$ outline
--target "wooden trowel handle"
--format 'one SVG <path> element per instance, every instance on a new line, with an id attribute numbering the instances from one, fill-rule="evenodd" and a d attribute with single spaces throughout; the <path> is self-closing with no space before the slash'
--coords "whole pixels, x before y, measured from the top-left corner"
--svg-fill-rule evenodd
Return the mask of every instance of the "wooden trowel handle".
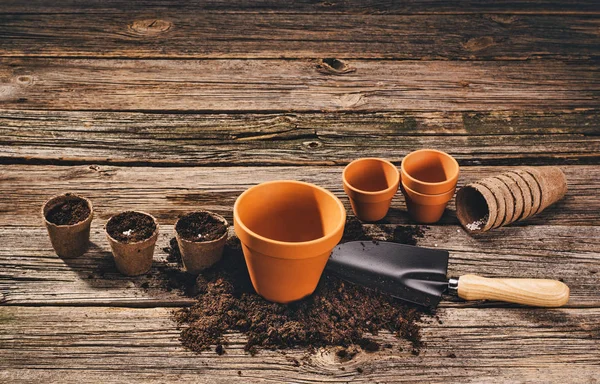
<path id="1" fill-rule="evenodd" d="M 556 280 L 542 279 L 518 279 L 486 278 L 474 275 L 464 275 L 459 278 L 457 290 L 458 296 L 466 300 L 495 300 L 532 306 L 543 307 L 559 307 L 565 305 L 569 299 L 569 290 L 568 286 L 561 282 Z"/>

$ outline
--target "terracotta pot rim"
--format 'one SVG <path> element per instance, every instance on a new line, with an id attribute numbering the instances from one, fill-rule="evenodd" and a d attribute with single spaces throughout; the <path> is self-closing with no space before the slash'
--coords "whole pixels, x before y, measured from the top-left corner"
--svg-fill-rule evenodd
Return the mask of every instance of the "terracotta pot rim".
<path id="1" fill-rule="evenodd" d="M 275 180 L 258 184 L 251 187 L 238 196 L 234 205 L 234 225 L 236 225 L 249 236 L 254 238 L 264 243 L 292 248 L 299 248 L 324 243 L 340 235 L 344 227 L 346 219 L 346 211 L 342 202 L 331 192 L 326 189 L 311 183 L 304 182 L 293 180 Z M 271 239 L 260 235 L 250 230 L 239 218 L 238 209 L 240 202 L 245 195 L 255 188 L 273 184 L 283 184 L 281 183 L 301 185 L 322 191 L 332 199 L 338 206 L 342 215 L 340 222 L 333 231 L 322 237 L 308 241 L 300 242 L 288 242 Z M 303 258 L 301 257 L 277 257 L 286 259 L 295 258 Z"/>
<path id="2" fill-rule="evenodd" d="M 178 218 L 174 225 L 174 229 L 177 237 L 180 241 L 187 243 L 202 245 L 211 245 L 220 241 L 225 237 L 227 237 L 229 232 L 229 224 L 227 220 L 222 216 L 218 214 L 211 211 L 202 209 L 198 209 L 187 213 L 182 216 Z M 177 230 L 177 225 L 182 218 L 189 215 L 195 213 L 199 212 L 206 212 L 223 223 L 224 223 L 227 229 L 223 235 L 216 239 L 208 241 L 200 241 L 196 242 L 182 238 Z"/>
<path id="3" fill-rule="evenodd" d="M 143 211 L 133 210 L 123 211 L 111 216 L 106 222 L 104 226 L 104 231 L 109 239 L 114 242 L 120 244 L 127 246 L 130 245 L 138 245 L 142 243 L 147 242 L 157 236 L 159 231 L 159 224 L 156 218 L 152 215 L 148 213 Z M 126 212 L 131 212 L 140 213 L 148 216 L 152 218 L 155 224 L 155 229 L 151 236 L 145 239 L 135 242 L 122 242 L 111 237 L 106 228 L 108 223 L 116 216 Z"/>
<path id="4" fill-rule="evenodd" d="M 344 168 L 342 175 L 343 182 L 348 188 L 354 192 L 361 194 L 373 196 L 379 195 L 383 195 L 394 191 L 394 195 L 396 193 L 400 179 L 400 173 L 395 165 L 389 161 L 381 158 L 371 157 L 366 157 L 353 160 Z M 385 189 L 377 191 L 367 191 L 359 189 L 355 187 L 349 183 L 346 177 L 346 171 L 352 164 L 364 161 L 368 161 L 377 161 L 385 164 L 391 167 L 396 170 L 396 179 L 393 184 L 389 187 Z"/>
<path id="5" fill-rule="evenodd" d="M 418 192 L 414 191 L 414 190 L 408 187 L 402 182 L 401 184 L 404 189 L 408 191 L 408 192 L 420 197 L 427 198 L 432 198 L 443 197 L 446 195 L 450 195 L 449 201 L 451 199 L 454 194 L 456 187 L 451 188 L 451 189 L 446 192 L 439 194 L 425 194 Z"/>
<path id="6" fill-rule="evenodd" d="M 459 173 L 459 165 L 456 159 L 452 156 L 445 152 L 438 150 L 425 148 L 427 149 L 421 149 L 411 152 L 404 157 L 401 163 L 401 172 L 403 176 L 405 175 L 409 180 L 416 184 L 419 184 L 430 187 L 441 186 L 450 182 L 458 179 Z M 439 154 L 448 158 L 452 161 L 456 168 L 456 172 L 450 177 L 443 181 L 439 182 L 427 182 L 416 179 L 409 174 L 405 169 L 404 165 L 406 160 L 410 157 L 416 154 L 424 152 L 431 152 Z"/>
<path id="7" fill-rule="evenodd" d="M 45 201 L 41 209 L 42 216 L 46 225 L 58 228 L 64 228 L 77 226 L 82 224 L 86 222 L 92 218 L 94 213 L 93 206 L 90 200 L 82 196 L 72 193 L 64 193 L 62 194 L 56 195 Z M 48 204 L 53 200 L 60 197 L 65 197 L 67 196 L 71 196 L 82 199 L 87 203 L 90 209 L 90 214 L 84 219 L 76 223 L 67 225 L 58 225 L 47 220 L 45 210 Z"/>

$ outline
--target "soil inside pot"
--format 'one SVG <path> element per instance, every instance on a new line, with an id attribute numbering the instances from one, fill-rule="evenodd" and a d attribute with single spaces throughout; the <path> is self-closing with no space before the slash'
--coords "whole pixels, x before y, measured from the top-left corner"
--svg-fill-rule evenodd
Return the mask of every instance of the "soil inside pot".
<path id="1" fill-rule="evenodd" d="M 253 354 L 260 348 L 281 349 L 298 346 L 312 349 L 325 346 L 338 346 L 352 350 L 358 346 L 367 351 L 375 351 L 390 345 L 381 345 L 371 337 L 384 329 L 412 343 L 414 354 L 419 354 L 421 341 L 419 321 L 424 310 L 375 291 L 343 281 L 325 271 L 314 294 L 307 298 L 287 305 L 268 302 L 254 292 L 249 276 L 238 239 L 235 237 L 228 239 L 223 259 L 213 267 L 203 272 L 197 277 L 194 289 L 186 289 L 187 292 L 194 292 L 197 302 L 194 306 L 174 311 L 175 320 L 183 327 L 180 339 L 184 346 L 198 352 L 209 349 L 215 345 L 217 354 L 226 353 L 223 345 L 227 343 L 226 332 L 240 331 L 248 338 L 244 349 Z M 423 235 L 421 227 L 408 227 L 393 231 L 384 231 L 387 241 L 404 241 L 414 244 L 417 238 Z M 353 218 L 348 221 L 344 241 L 361 240 L 373 240 L 366 232 L 359 221 Z M 178 251 L 176 242 L 171 241 L 169 251 L 174 254 L 171 259 L 176 260 Z"/>
<path id="2" fill-rule="evenodd" d="M 58 225 L 73 225 L 82 221 L 88 218 L 91 212 L 89 205 L 86 200 L 75 196 L 73 196 L 68 200 L 56 205 L 46 213 L 46 220 L 51 223 Z"/>
<path id="3" fill-rule="evenodd" d="M 154 233 L 156 229 L 156 224 L 153 219 L 153 218 L 143 213 L 131 211 L 126 211 L 115 216 L 110 219 L 106 226 L 107 233 L 114 239 L 123 243 L 130 243 L 142 241 L 151 237 Z"/>
<path id="4" fill-rule="evenodd" d="M 227 231 L 227 226 L 221 221 L 208 212 L 193 212 L 180 218 L 176 226 L 176 231 L 183 239 L 194 242 L 203 242 L 216 240 L 223 236 Z"/>

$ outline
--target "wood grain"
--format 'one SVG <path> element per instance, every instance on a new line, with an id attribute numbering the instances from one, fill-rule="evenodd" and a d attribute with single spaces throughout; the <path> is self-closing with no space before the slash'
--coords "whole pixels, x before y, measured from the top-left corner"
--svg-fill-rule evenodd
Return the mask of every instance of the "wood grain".
<path id="1" fill-rule="evenodd" d="M 416 15 L 312 13 L 228 13 L 173 8 L 159 12 L 140 8 L 127 12 L 97 14 L 92 18 L 86 13 L 44 14 L 0 14 L 0 51 L 2 56 L 27 57 L 175 58 L 198 59 L 214 58 L 309 59 L 333 57 L 338 58 L 454 60 L 471 60 L 590 59 L 598 56 L 599 19 L 585 15 L 519 15 L 503 16 L 491 14 L 461 15 Z M 43 44 L 31 43 L 43 40 Z"/>
<path id="2" fill-rule="evenodd" d="M 190 305 L 193 301 L 184 297 L 178 291 L 168 292 L 163 288 L 166 254 L 163 249 L 174 235 L 171 220 L 160 220 L 161 231 L 155 250 L 154 264 L 150 274 L 134 278 L 122 276 L 116 269 L 103 228 L 106 219 L 96 218 L 93 223 L 91 236 L 92 246 L 84 256 L 77 259 L 64 260 L 55 256 L 44 227 L 1 226 L 0 233 L 5 242 L 11 244 L 10 248 L 0 251 L 0 291 L 4 296 L 4 305 L 49 306 L 159 307 L 166 307 Z M 537 278 L 560 279 L 571 288 L 571 297 L 567 306 L 573 308 L 600 307 L 597 291 L 600 258 L 596 252 L 600 231 L 599 227 L 576 227 L 569 232 L 569 227 L 557 226 L 531 226 L 519 228 L 507 228 L 497 235 L 473 239 L 461 230 L 458 225 L 445 226 L 433 226 L 425 230 L 425 237 L 419 240 L 418 245 L 426 247 L 448 249 L 450 253 L 449 276 L 457 277 L 472 273 L 488 277 L 509 278 Z M 511 306 L 503 303 L 478 301 L 467 302 L 448 295 L 441 303 L 440 307 L 474 307 Z M 369 231 L 377 238 L 384 239 L 386 230 L 393 232 L 394 225 L 369 225 Z M 579 241 L 569 241 L 576 230 Z"/>
<path id="3" fill-rule="evenodd" d="M 39 226 L 39 209 L 43 202 L 54 195 L 69 191 L 78 192 L 92 200 L 96 209 L 98 218 L 106 220 L 112 214 L 126 208 L 146 210 L 151 208 L 151 213 L 160 220 L 165 219 L 173 222 L 176 216 L 187 210 L 201 206 L 225 215 L 227 219 L 231 219 L 231 211 L 236 198 L 247 188 L 260 182 L 282 179 L 291 179 L 310 182 L 329 189 L 343 201 L 349 212 L 350 207 L 341 185 L 341 174 L 343 167 L 229 167 L 173 168 L 92 166 L 39 166 L 11 165 L 0 168 L 0 225 Z M 540 214 L 515 226 L 535 225 L 594 226 L 600 224 L 596 209 L 600 206 L 600 198 L 597 193 L 599 178 L 598 166 L 561 166 L 566 175 L 569 191 L 566 197 Z M 502 172 L 507 167 L 461 167 L 459 187 L 470 181 Z M 399 192 L 392 203 L 392 208 L 383 223 L 394 224 L 412 223 L 405 210 L 404 198 Z M 440 224 L 459 225 L 454 210 L 454 204 L 452 201 Z M 501 229 L 491 233 L 503 233 Z"/>
<path id="4" fill-rule="evenodd" d="M 0 110 L 0 161 L 6 164 L 18 162 L 68 164 L 177 165 L 181 166 L 216 165 L 326 165 L 345 164 L 358 157 L 383 157 L 398 162 L 409 152 L 420 147 L 436 148 L 451 153 L 462 165 L 595 164 L 600 162 L 600 118 L 597 110 L 552 112 L 542 111 L 448 112 L 331 113 L 323 114 L 305 113 L 257 114 L 164 114 L 125 112 L 35 111 Z"/>
<path id="5" fill-rule="evenodd" d="M 186 381 L 209 383 L 249 381 L 254 382 L 387 382 L 411 382 L 424 380 L 435 383 L 459 380 L 466 382 L 539 382 L 540 377 L 553 382 L 594 382 L 600 373 L 597 363 L 600 353 L 596 347 L 599 335 L 600 309 L 559 309 L 493 308 L 483 309 L 449 308 L 438 311 L 439 319 L 426 319 L 422 333 L 426 345 L 419 356 L 413 356 L 407 343 L 396 339 L 387 332 L 376 336 L 377 340 L 392 344 L 392 348 L 373 353 L 361 353 L 348 362 L 341 362 L 335 355 L 335 349 L 322 349 L 313 355 L 299 349 L 286 350 L 285 354 L 277 351 L 262 351 L 255 358 L 243 352 L 244 337 L 231 333 L 225 355 L 219 356 L 213 351 L 197 354 L 184 350 L 178 340 L 179 332 L 171 321 L 168 309 L 90 308 L 58 308 L 0 307 L 0 379 L 7 382 L 34 380 L 72 382 L 117 382 L 139 380 L 146 382 Z"/>
<path id="6" fill-rule="evenodd" d="M 231 221 L 233 202 L 243 190 L 259 182 L 283 178 L 305 180 L 327 188 L 341 198 L 350 213 L 348 201 L 341 188 L 341 167 L 270 167 L 166 168 L 87 166 L 33 166 L 14 165 L 3 167 L 0 173 L 0 234 L 9 247 L 0 251 L 1 290 L 8 305 L 65 305 L 144 306 L 185 305 L 187 300 L 159 291 L 147 292 L 140 288 L 144 282 L 152 282 L 154 278 L 128 279 L 116 272 L 102 227 L 111 215 L 127 209 L 143 209 L 157 217 L 163 229 L 156 250 L 156 262 L 166 257 L 162 249 L 173 235 L 171 228 L 179 214 L 198 208 L 204 208 L 218 212 Z M 451 204 L 440 225 L 430 226 L 419 245 L 448 249 L 451 253 L 450 274 L 456 276 L 472 273 L 490 277 L 518 277 L 563 279 L 573 290 L 569 306 L 600 306 L 597 289 L 600 260 L 597 252 L 600 236 L 597 212 L 600 205 L 597 194 L 598 168 L 594 166 L 563 166 L 569 185 L 569 193 L 565 199 L 531 220 L 473 237 L 466 234 L 459 225 Z M 84 258 L 66 262 L 55 256 L 40 218 L 39 209 L 49 196 L 67 191 L 77 192 L 91 199 L 95 208 L 95 218 L 92 224 L 92 249 Z M 411 224 L 399 193 L 393 202 L 390 213 L 383 223 L 369 227 L 376 238 L 384 238 L 386 230 L 391 233 L 397 224 Z M 461 181 L 497 173 L 502 167 L 463 167 Z M 481 305 L 464 303 L 448 298 L 444 305 Z M 153 274 L 158 275 L 162 267 L 157 262 Z"/>
<path id="7" fill-rule="evenodd" d="M 518 62 L 374 61 L 351 60 L 348 64 L 357 70 L 342 75 L 323 73 L 317 61 L 259 60 L 197 60 L 188 61 L 164 60 L 5 59 L 0 67 L 0 107 L 8 109 L 88 110 L 219 112 L 364 111 L 376 112 L 395 111 L 480 111 L 597 108 L 599 83 L 597 63 L 542 61 Z"/>
<path id="8" fill-rule="evenodd" d="M 406 1 L 402 2 L 387 0 L 330 1 L 299 0 L 292 2 L 285 2 L 274 0 L 210 0 L 199 2 L 183 2 L 179 0 L 139 0 L 134 3 L 117 0 L 58 0 L 50 2 L 43 0 L 32 0 L 25 2 L 18 0 L 4 0 L 0 13 L 79 13 L 83 14 L 147 12 L 167 12 L 175 10 L 183 12 L 203 12 L 210 11 L 252 13 L 314 13 L 375 14 L 473 14 L 484 13 L 515 14 L 600 14 L 598 2 L 591 0 L 575 0 L 567 2 L 560 0 L 499 0 L 491 2 L 484 0 L 461 0 L 457 1 L 439 0 Z"/>

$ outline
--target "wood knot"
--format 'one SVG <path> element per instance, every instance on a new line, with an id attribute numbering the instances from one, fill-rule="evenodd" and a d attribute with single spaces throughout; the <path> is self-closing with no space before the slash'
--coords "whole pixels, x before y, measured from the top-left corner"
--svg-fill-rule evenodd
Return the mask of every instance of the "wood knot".
<path id="1" fill-rule="evenodd" d="M 17 84 L 26 86 L 30 85 L 34 83 L 34 79 L 32 76 L 26 75 L 20 75 L 22 76 L 18 76 L 16 79 Z"/>
<path id="2" fill-rule="evenodd" d="M 162 34 L 168 31 L 172 28 L 172 24 L 170 21 L 158 19 L 145 19 L 143 20 L 135 20 L 128 26 L 130 31 L 137 35 L 146 36 L 154 36 Z"/>
<path id="3" fill-rule="evenodd" d="M 317 68 L 319 72 L 329 74 L 339 75 L 349 73 L 355 72 L 357 69 L 349 65 L 343 61 L 335 58 L 325 58 L 320 61 Z"/>
<path id="4" fill-rule="evenodd" d="M 303 142 L 303 146 L 308 149 L 315 149 L 321 147 L 323 144 L 321 142 L 317 141 L 309 141 L 307 142 Z"/>
<path id="5" fill-rule="evenodd" d="M 470 51 L 478 51 L 489 47 L 494 45 L 495 43 L 493 37 L 489 36 L 485 36 L 483 37 L 473 38 L 462 44 L 464 48 Z"/>

